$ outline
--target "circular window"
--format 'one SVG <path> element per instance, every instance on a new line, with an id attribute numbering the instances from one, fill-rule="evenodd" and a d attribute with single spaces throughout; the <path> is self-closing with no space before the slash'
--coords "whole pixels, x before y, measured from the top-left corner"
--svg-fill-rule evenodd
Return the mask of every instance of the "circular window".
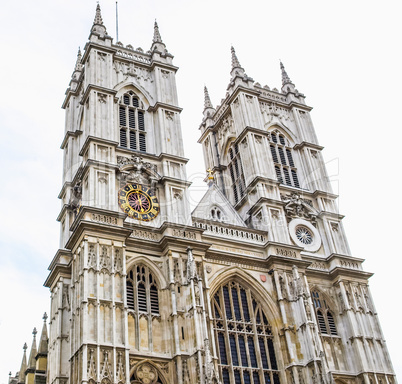
<path id="1" fill-rule="evenodd" d="M 309 229 L 303 226 L 297 226 L 295 230 L 296 236 L 299 241 L 306 245 L 312 244 L 313 242 L 313 235 Z"/>
<path id="2" fill-rule="evenodd" d="M 321 246 L 321 238 L 317 229 L 309 222 L 305 220 L 301 219 L 294 219 L 289 222 L 289 233 L 291 238 L 296 245 L 303 247 L 305 251 L 314 252 L 318 251 Z"/>

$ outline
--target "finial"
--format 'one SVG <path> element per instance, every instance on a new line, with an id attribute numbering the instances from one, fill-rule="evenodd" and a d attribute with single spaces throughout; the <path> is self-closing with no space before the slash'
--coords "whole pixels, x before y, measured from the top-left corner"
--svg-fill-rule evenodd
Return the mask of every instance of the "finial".
<path id="1" fill-rule="evenodd" d="M 207 87 L 205 85 L 204 88 L 204 109 L 211 108 L 213 108 L 208 91 Z"/>
<path id="2" fill-rule="evenodd" d="M 25 353 L 28 347 L 26 343 L 26 341 L 23 346 L 24 351 Z"/>
<path id="3" fill-rule="evenodd" d="M 280 61 L 280 66 L 282 74 L 282 86 L 286 85 L 287 84 L 292 84 L 292 83 L 289 77 L 281 60 Z"/>
<path id="4" fill-rule="evenodd" d="M 45 312 L 42 319 L 44 320 L 45 323 L 48 317 L 47 313 Z"/>
<path id="5" fill-rule="evenodd" d="M 35 327 L 32 332 L 32 333 L 35 339 L 37 332 L 37 331 L 36 327 Z"/>
<path id="6" fill-rule="evenodd" d="M 235 50 L 233 46 L 231 46 L 232 63 L 232 69 L 237 68 L 242 68 L 236 55 Z"/>
<path id="7" fill-rule="evenodd" d="M 103 25 L 103 19 L 102 21 L 101 11 L 100 7 L 99 2 L 97 2 L 96 13 L 94 21 L 94 24 Z"/>
<path id="8" fill-rule="evenodd" d="M 207 170 L 208 176 L 208 180 L 214 180 L 214 177 L 213 172 L 209 167 Z"/>
<path id="9" fill-rule="evenodd" d="M 154 27 L 154 31 L 153 42 L 156 43 L 163 43 L 162 40 L 159 30 L 159 28 L 156 20 L 155 18 Z"/>
<path id="10" fill-rule="evenodd" d="M 77 58 L 75 67 L 75 71 L 81 71 L 82 69 L 82 63 L 81 65 L 82 56 L 81 52 L 80 47 L 79 47 L 77 55 Z"/>

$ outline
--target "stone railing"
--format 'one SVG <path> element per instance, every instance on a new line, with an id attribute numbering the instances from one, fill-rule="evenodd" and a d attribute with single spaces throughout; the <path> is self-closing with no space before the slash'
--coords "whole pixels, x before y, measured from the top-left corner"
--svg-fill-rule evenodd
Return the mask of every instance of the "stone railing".
<path id="1" fill-rule="evenodd" d="M 217 236 L 226 238 L 250 242 L 255 243 L 264 244 L 267 240 L 266 236 L 249 231 L 241 229 L 235 229 L 215 224 L 210 224 L 199 222 L 195 222 L 193 225 L 197 228 L 204 229 L 204 234 L 209 235 Z"/>
<path id="2" fill-rule="evenodd" d="M 144 63 L 150 64 L 151 63 L 150 59 L 137 53 L 120 50 L 119 49 L 116 53 L 118 56 L 130 59 Z"/>

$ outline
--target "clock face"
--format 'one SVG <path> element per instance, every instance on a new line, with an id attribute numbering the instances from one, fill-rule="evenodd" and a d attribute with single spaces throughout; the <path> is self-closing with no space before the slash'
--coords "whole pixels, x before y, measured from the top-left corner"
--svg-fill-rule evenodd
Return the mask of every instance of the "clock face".
<path id="1" fill-rule="evenodd" d="M 160 208 L 159 203 L 155 194 L 150 188 L 140 184 L 126 184 L 119 192 L 118 203 L 122 210 L 129 216 L 133 218 L 145 221 L 153 220 L 160 212 Z"/>

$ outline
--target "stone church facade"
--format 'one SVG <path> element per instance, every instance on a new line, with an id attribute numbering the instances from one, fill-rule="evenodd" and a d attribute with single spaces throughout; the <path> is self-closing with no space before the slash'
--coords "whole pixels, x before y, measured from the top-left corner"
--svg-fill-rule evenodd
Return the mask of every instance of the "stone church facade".
<path id="1" fill-rule="evenodd" d="M 279 90 L 260 85 L 246 74 L 232 47 L 232 68 L 225 98 L 215 109 L 205 88 L 205 105 L 199 140 L 203 149 L 208 190 L 192 213 L 189 206 L 187 178 L 175 77 L 177 70 L 155 23 L 152 46 L 148 52 L 114 42 L 105 29 L 99 6 L 84 52 L 79 54 L 63 106 L 66 112 L 65 120 L 63 184 L 59 197 L 63 204 L 58 219 L 61 225 L 60 247 L 49 267 L 50 272 L 45 284 L 51 291 L 48 346 L 41 354 L 47 358 L 47 384 L 101 383 L 184 384 L 208 383 L 239 384 L 298 384 L 321 383 L 396 384 L 396 380 L 368 285 L 371 274 L 363 269 L 362 260 L 351 255 L 334 194 L 331 187 L 305 98 L 295 87 L 281 62 L 283 87 Z M 38 383 L 34 376 L 19 374 L 14 383 Z"/>

